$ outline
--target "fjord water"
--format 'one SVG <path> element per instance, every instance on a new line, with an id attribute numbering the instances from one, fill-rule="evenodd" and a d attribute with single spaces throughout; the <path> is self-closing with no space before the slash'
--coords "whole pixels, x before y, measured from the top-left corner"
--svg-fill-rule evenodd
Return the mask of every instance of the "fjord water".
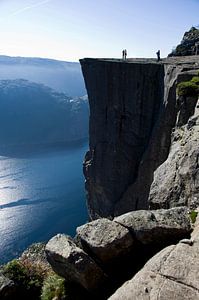
<path id="1" fill-rule="evenodd" d="M 41 149 L 31 153 L 29 150 L 26 154 L 19 152 L 10 152 L 7 156 L 4 150 L 3 156 L 0 151 L 0 264 L 5 262 L 17 256 L 28 246 L 33 242 L 46 241 L 51 237 L 57 233 L 65 233 L 74 236 L 76 227 L 87 221 L 87 215 L 85 199 L 84 182 L 82 171 L 82 163 L 84 155 L 88 147 L 86 143 L 72 147 L 60 147 L 48 149 Z"/>

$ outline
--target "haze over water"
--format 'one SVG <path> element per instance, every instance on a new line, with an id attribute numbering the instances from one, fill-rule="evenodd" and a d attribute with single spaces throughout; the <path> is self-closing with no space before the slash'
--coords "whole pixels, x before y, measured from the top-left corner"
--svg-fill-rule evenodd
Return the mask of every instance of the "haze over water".
<path id="1" fill-rule="evenodd" d="M 18 154 L 0 156 L 0 263 L 5 262 L 15 257 L 19 254 L 29 245 L 34 242 L 41 241 L 46 241 L 51 237 L 57 233 L 65 233 L 74 236 L 76 227 L 87 221 L 87 216 L 84 185 L 84 180 L 82 172 L 82 164 L 83 158 L 88 146 L 85 144 L 74 147 L 58 147 L 55 149 L 42 149 L 36 153 Z"/>

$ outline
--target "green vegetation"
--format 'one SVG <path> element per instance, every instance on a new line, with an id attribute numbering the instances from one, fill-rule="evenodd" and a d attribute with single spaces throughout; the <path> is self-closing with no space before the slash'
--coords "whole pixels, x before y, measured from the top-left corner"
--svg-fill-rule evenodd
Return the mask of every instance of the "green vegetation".
<path id="1" fill-rule="evenodd" d="M 177 85 L 177 92 L 179 96 L 192 97 L 198 97 L 199 95 L 199 73 L 198 75 L 193 77 L 190 81 L 186 81 L 182 82 Z"/>
<path id="2" fill-rule="evenodd" d="M 198 94 L 198 87 L 195 83 L 190 81 L 185 81 L 187 82 L 182 82 L 178 84 L 177 91 L 179 96 L 197 96 Z"/>
<path id="3" fill-rule="evenodd" d="M 25 267 L 17 260 L 15 259 L 9 262 L 4 266 L 3 271 L 4 275 L 15 282 L 20 285 L 23 285 L 27 283 L 27 273 Z"/>
<path id="4" fill-rule="evenodd" d="M 195 211 L 191 211 L 190 214 L 190 216 L 192 223 L 195 223 L 198 213 L 198 212 Z"/>
<path id="5" fill-rule="evenodd" d="M 16 259 L 15 259 L 5 265 L 3 269 L 3 272 L 5 276 L 14 281 L 17 285 L 22 287 L 26 290 L 34 290 L 41 289 L 42 284 L 44 276 L 44 274 L 42 266 L 36 265 L 33 264 L 27 261 L 22 262 Z"/>
<path id="6" fill-rule="evenodd" d="M 65 291 L 65 280 L 61 277 L 56 274 L 51 270 L 48 269 L 41 261 L 35 262 L 27 259 L 21 260 L 14 259 L 8 263 L 3 267 L 3 274 L 10 279 L 14 281 L 15 285 L 20 289 L 20 297 L 28 297 L 29 299 L 54 300 L 63 300 L 67 299 Z"/>
<path id="7" fill-rule="evenodd" d="M 63 278 L 55 274 L 46 278 L 46 279 L 44 282 L 42 289 L 41 300 L 54 300 L 52 299 L 62 300 L 66 299 L 65 286 L 65 282 Z"/>
<path id="8" fill-rule="evenodd" d="M 55 273 L 47 266 L 47 264 L 41 261 L 33 261 L 29 259 L 25 258 L 26 259 L 18 259 L 20 260 L 15 259 L 9 262 L 3 266 L 2 270 L 3 274 L 14 282 L 16 287 L 19 292 L 19 298 L 29 298 L 29 300 L 35 299 L 40 299 L 41 292 L 44 281 L 46 277 Z"/>
<path id="9" fill-rule="evenodd" d="M 192 82 L 199 86 L 199 74 L 198 76 L 194 76 L 191 81 Z"/>

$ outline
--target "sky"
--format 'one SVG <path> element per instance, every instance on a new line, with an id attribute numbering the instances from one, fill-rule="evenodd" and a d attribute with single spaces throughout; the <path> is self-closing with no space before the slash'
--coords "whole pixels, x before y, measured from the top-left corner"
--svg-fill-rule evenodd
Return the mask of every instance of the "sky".
<path id="1" fill-rule="evenodd" d="M 184 32 L 188 30 L 193 26 L 199 26 L 199 0 L 0 0 L 0 55 L 50 58 L 68 61 L 77 61 L 81 58 L 88 57 L 101 57 L 114 58 L 121 57 L 122 49 L 127 49 L 127 57 L 156 57 L 156 53 L 160 48 L 161 57 L 167 56 L 171 51 L 182 39 Z"/>

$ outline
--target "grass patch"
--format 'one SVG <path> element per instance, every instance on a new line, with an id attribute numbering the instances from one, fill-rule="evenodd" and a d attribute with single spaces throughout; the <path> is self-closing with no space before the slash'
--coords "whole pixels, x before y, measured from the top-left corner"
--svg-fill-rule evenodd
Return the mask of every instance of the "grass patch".
<path id="1" fill-rule="evenodd" d="M 199 86 L 199 76 L 195 76 L 191 79 L 191 83 L 192 82 Z"/>
<path id="2" fill-rule="evenodd" d="M 14 281 L 17 285 L 22 287 L 27 290 L 30 290 L 41 289 L 42 284 L 45 275 L 42 266 L 38 265 L 35 265 L 27 261 L 23 262 L 23 264 L 20 260 L 14 259 L 6 264 L 3 268 L 3 274 L 10 279 Z"/>
<path id="3" fill-rule="evenodd" d="M 182 82 L 178 84 L 177 88 L 177 92 L 179 96 L 198 96 L 199 89 L 197 84 L 193 82 L 189 81 L 185 81 L 187 82 Z"/>
<path id="4" fill-rule="evenodd" d="M 193 77 L 190 81 L 186 81 L 182 82 L 177 85 L 177 94 L 180 96 L 185 96 L 185 97 L 189 96 L 198 97 L 199 95 L 199 73 L 198 75 Z"/>
<path id="5" fill-rule="evenodd" d="M 2 271 L 5 276 L 14 282 L 21 295 L 20 298 L 28 298 L 29 300 L 33 299 L 35 300 L 40 298 L 43 283 L 45 279 L 49 274 L 49 270 L 44 263 L 37 261 L 39 262 L 34 262 L 30 260 L 27 259 L 21 260 L 14 259 L 3 266 Z"/>
<path id="6" fill-rule="evenodd" d="M 193 224 L 195 223 L 198 213 L 199 212 L 193 211 L 190 212 L 190 217 Z"/>
<path id="7" fill-rule="evenodd" d="M 46 278 L 46 279 L 44 282 L 42 289 L 41 300 L 55 300 L 53 299 L 62 300 L 67 299 L 66 297 L 65 286 L 65 282 L 64 278 L 61 277 L 56 274 L 55 274 Z"/>

